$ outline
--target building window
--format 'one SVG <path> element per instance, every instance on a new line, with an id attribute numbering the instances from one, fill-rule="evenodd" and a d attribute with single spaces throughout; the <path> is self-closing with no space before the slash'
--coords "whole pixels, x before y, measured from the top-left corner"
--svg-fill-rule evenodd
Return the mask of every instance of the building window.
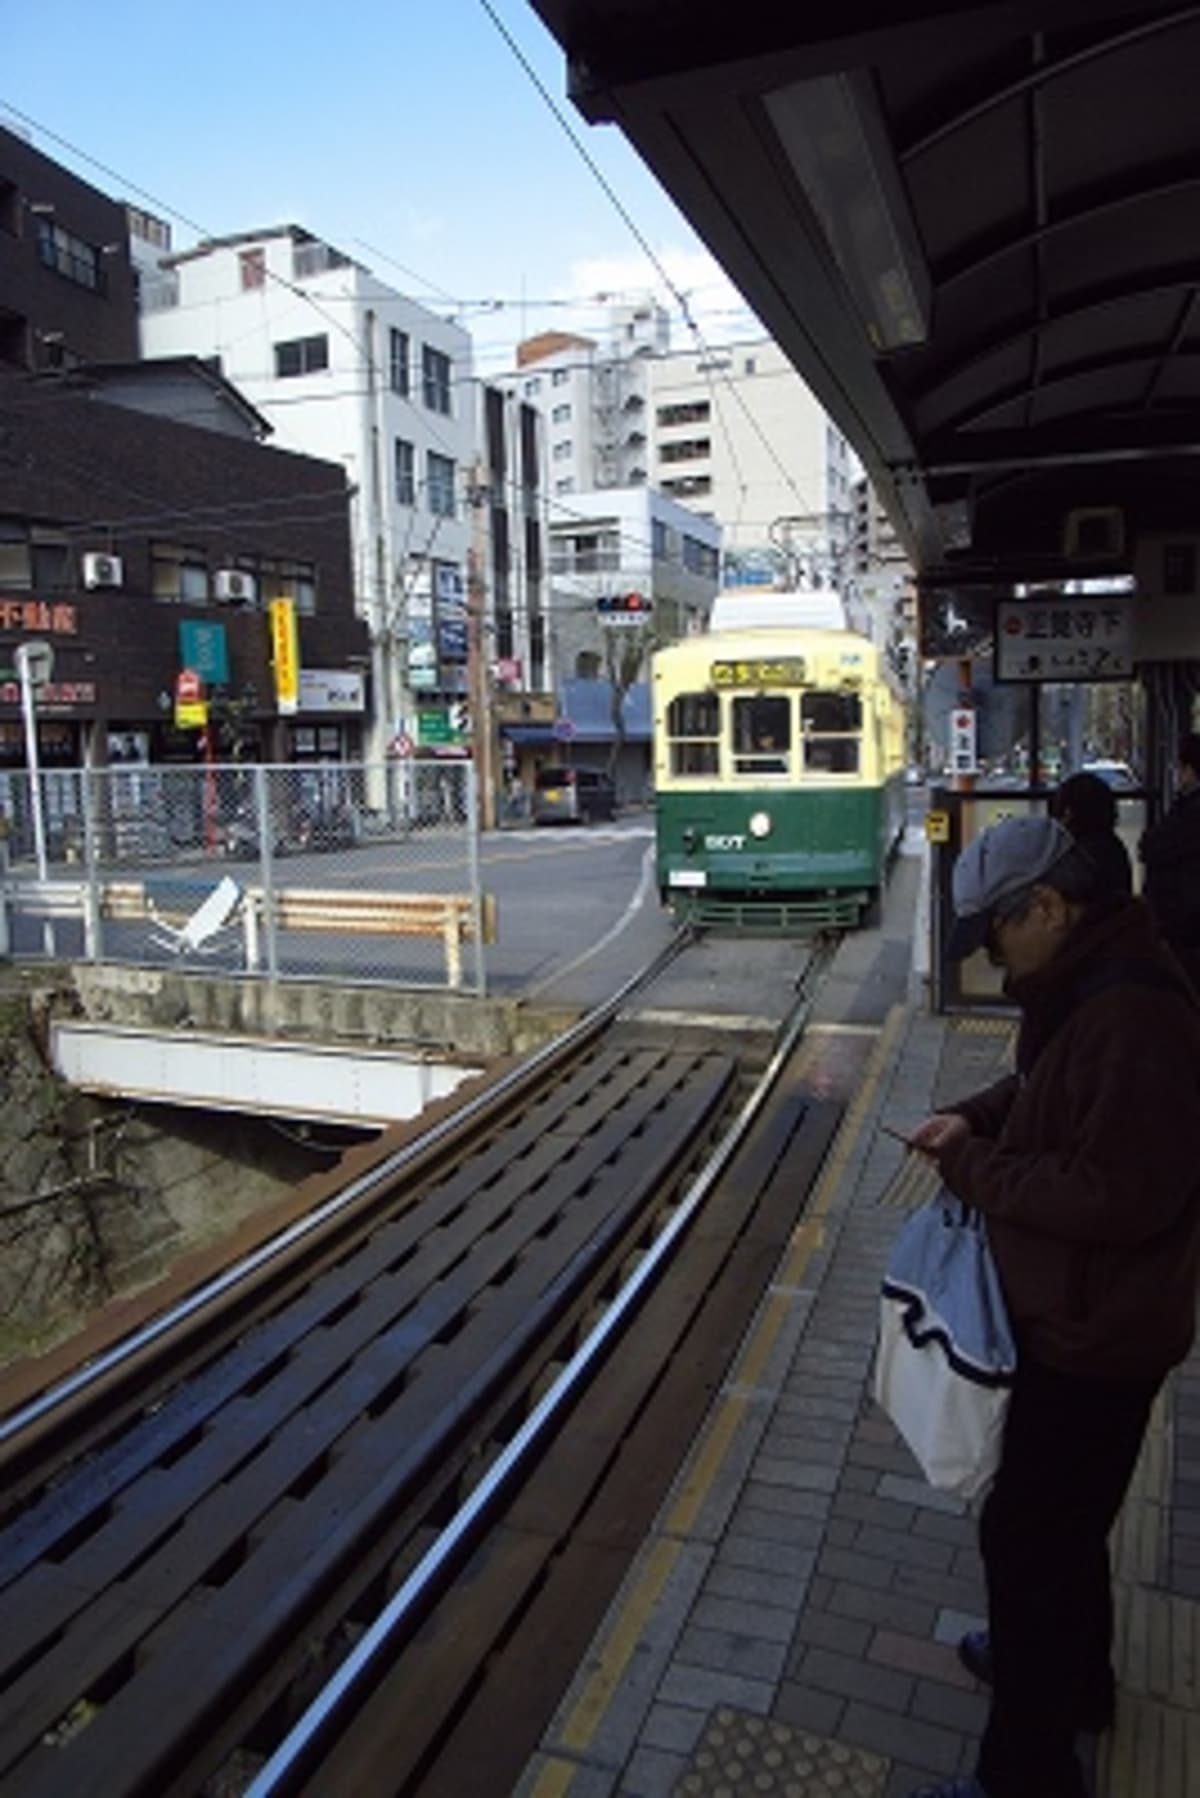
<path id="1" fill-rule="evenodd" d="M 684 567 L 693 573 L 715 580 L 718 575 L 719 561 L 717 549 L 688 535 L 684 534 L 682 538 L 682 556 Z"/>
<path id="2" fill-rule="evenodd" d="M 455 496 L 456 465 L 454 460 L 429 450 L 427 457 L 427 490 L 429 511 L 437 517 L 452 518 L 456 515 Z"/>
<path id="3" fill-rule="evenodd" d="M 540 377 L 527 378 L 524 384 L 524 392 L 527 398 L 534 398 L 541 392 L 541 381 Z"/>
<path id="4" fill-rule="evenodd" d="M 506 413 L 505 396 L 499 388 L 489 386 L 485 390 L 485 427 L 488 465 L 497 487 L 507 485 Z"/>
<path id="5" fill-rule="evenodd" d="M 586 680 L 594 680 L 600 678 L 601 670 L 601 659 L 599 653 L 594 651 L 581 651 L 577 654 L 575 668 L 576 678 Z"/>
<path id="6" fill-rule="evenodd" d="M 311 562 L 247 555 L 239 555 L 236 562 L 237 567 L 255 575 L 257 586 L 257 604 L 264 610 L 273 599 L 290 599 L 299 614 L 311 615 L 316 612 L 316 567 Z"/>
<path id="7" fill-rule="evenodd" d="M 513 614 L 510 609 L 496 611 L 495 621 L 496 631 L 495 640 L 497 658 L 508 659 L 513 657 L 515 647 Z"/>
<path id="8" fill-rule="evenodd" d="M 451 361 L 449 356 L 427 345 L 422 345 L 423 402 L 428 409 L 449 416 L 451 409 Z"/>
<path id="9" fill-rule="evenodd" d="M 395 496 L 398 503 L 411 508 L 416 502 L 415 446 L 410 442 L 397 438 L 394 443 L 395 465 Z"/>
<path id="10" fill-rule="evenodd" d="M 554 386 L 560 386 L 566 384 L 570 378 L 571 371 L 566 368 L 561 368 L 553 371 L 552 380 Z"/>
<path id="11" fill-rule="evenodd" d="M 409 363 L 410 342 L 407 334 L 393 327 L 389 331 L 389 383 L 391 390 L 399 396 L 407 398 L 410 392 Z"/>
<path id="12" fill-rule="evenodd" d="M 0 229 L 10 235 L 17 235 L 19 227 L 19 196 L 17 186 L 12 182 L 0 177 Z"/>
<path id="13" fill-rule="evenodd" d="M 757 372 L 757 358 L 753 357 L 745 357 L 743 365 L 743 373 L 747 376 L 754 376 Z"/>
<path id="14" fill-rule="evenodd" d="M 240 286 L 243 291 L 259 289 L 265 285 L 266 275 L 265 250 L 261 247 L 242 251 L 239 255 Z"/>
<path id="15" fill-rule="evenodd" d="M 574 480 L 570 477 L 563 477 L 555 481 L 555 491 L 556 495 L 566 495 L 574 492 L 575 488 Z"/>
<path id="16" fill-rule="evenodd" d="M 552 413 L 552 423 L 557 424 L 570 423 L 572 410 L 570 403 L 554 406 Z"/>
<path id="17" fill-rule="evenodd" d="M 536 409 L 526 404 L 521 404 L 520 412 L 521 481 L 528 497 L 534 494 L 539 484 L 539 437 L 540 416 Z"/>
<path id="18" fill-rule="evenodd" d="M 668 528 L 663 521 L 653 518 L 651 522 L 652 536 L 652 555 L 655 560 L 670 560 L 670 542 Z"/>
<path id="19" fill-rule="evenodd" d="M 61 591 L 69 585 L 69 558 L 66 534 L 47 528 L 27 525 L 22 521 L 0 519 L 0 589 L 36 590 L 39 594 L 50 590 Z"/>
<path id="20" fill-rule="evenodd" d="M 553 447 L 552 454 L 554 460 L 562 461 L 571 459 L 573 454 L 573 445 L 572 440 L 566 439 L 556 443 Z"/>
<path id="21" fill-rule="evenodd" d="M 328 337 L 323 335 L 274 344 L 276 378 L 287 378 L 319 372 L 328 368 Z"/>
<path id="22" fill-rule="evenodd" d="M 678 498 L 692 497 L 710 493 L 712 484 L 711 479 L 708 475 L 689 475 L 670 480 L 665 480 L 660 483 L 660 489 L 665 495 Z"/>
<path id="23" fill-rule="evenodd" d="M 209 597 L 209 574 L 206 555 L 202 550 L 166 543 L 152 543 L 150 547 L 152 593 L 155 598 L 166 603 L 206 605 Z"/>
<path id="24" fill-rule="evenodd" d="M 661 463 L 671 463 L 711 457 L 711 440 L 708 436 L 663 443 L 659 447 L 659 456 Z"/>
<path id="25" fill-rule="evenodd" d="M 551 546 L 551 570 L 555 573 L 596 573 L 617 571 L 620 566 L 620 532 L 615 528 L 573 533 L 554 533 Z"/>
<path id="26" fill-rule="evenodd" d="M 695 423 L 707 423 L 711 416 L 710 401 L 699 401 L 660 406 L 657 410 L 657 422 L 660 427 L 665 427 Z"/>
<path id="27" fill-rule="evenodd" d="M 76 284 L 97 292 L 102 290 L 100 252 L 56 223 L 52 218 L 38 214 L 36 218 L 36 236 L 38 260 L 44 266 Z"/>

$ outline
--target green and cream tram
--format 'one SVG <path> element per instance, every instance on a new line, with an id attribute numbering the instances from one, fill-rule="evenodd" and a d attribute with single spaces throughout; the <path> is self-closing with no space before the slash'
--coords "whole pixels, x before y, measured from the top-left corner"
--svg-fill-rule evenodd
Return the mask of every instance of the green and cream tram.
<path id="1" fill-rule="evenodd" d="M 887 679 L 880 652 L 869 640 L 847 631 L 772 627 L 713 632 L 666 647 L 652 658 L 657 809 L 657 880 L 663 898 L 681 918 L 739 929 L 786 931 L 852 925 L 873 915 L 904 820 L 904 711 Z"/>

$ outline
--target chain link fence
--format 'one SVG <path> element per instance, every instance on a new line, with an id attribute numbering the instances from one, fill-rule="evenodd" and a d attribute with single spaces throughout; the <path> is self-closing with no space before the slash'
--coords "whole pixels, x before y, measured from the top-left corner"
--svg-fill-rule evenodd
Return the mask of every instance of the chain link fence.
<path id="1" fill-rule="evenodd" d="M 480 886 L 475 771 L 468 761 L 436 762 L 115 766 L 97 770 L 43 770 L 39 776 L 40 816 L 30 775 L 0 772 L 0 853 L 4 860 L 0 952 L 18 957 L 102 960 L 148 965 L 200 965 L 249 976 L 331 978 L 485 990 L 484 944 L 494 933 L 494 917 Z"/>

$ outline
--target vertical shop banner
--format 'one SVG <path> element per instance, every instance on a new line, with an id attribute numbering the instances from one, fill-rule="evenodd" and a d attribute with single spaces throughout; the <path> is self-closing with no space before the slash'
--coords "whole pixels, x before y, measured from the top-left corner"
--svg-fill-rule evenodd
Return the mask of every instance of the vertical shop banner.
<path id="1" fill-rule="evenodd" d="M 300 662 L 298 632 L 294 603 L 290 599 L 280 598 L 269 601 L 268 612 L 272 663 L 277 709 L 281 715 L 295 714 L 298 710 Z"/>
<path id="2" fill-rule="evenodd" d="M 434 600 L 428 573 L 423 571 L 414 581 L 408 594 L 407 607 L 408 639 L 408 684 L 413 692 L 426 692 L 436 690 L 438 683 L 437 654 L 434 621 Z"/>
<path id="3" fill-rule="evenodd" d="M 438 654 L 440 661 L 450 663 L 465 663 L 468 659 L 468 615 L 466 594 L 462 575 L 456 566 L 439 563 L 436 568 L 436 609 Z"/>

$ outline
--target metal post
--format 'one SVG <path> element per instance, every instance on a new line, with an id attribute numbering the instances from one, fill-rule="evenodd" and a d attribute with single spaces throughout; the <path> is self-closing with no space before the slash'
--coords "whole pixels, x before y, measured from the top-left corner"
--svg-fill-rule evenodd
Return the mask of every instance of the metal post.
<path id="1" fill-rule="evenodd" d="M 44 886 L 48 879 L 47 854 L 36 724 L 33 671 L 30 652 L 40 646 L 25 643 L 17 648 L 15 659 L 20 680 L 27 767 L 30 781 L 31 806 L 38 880 Z M 57 951 L 52 920 L 46 919 L 43 924 L 43 947 L 47 957 L 53 957 Z"/>
<path id="2" fill-rule="evenodd" d="M 102 918 L 95 838 L 95 808 L 93 803 L 92 782 L 96 770 L 86 767 L 80 770 L 81 786 L 81 807 L 83 827 L 83 851 L 85 878 L 84 917 L 84 958 L 94 963 L 101 959 L 101 940 Z"/>
<path id="3" fill-rule="evenodd" d="M 260 763 L 254 766 L 255 797 L 259 836 L 260 866 L 266 939 L 268 980 L 273 991 L 278 979 L 278 948 L 274 900 L 272 838 L 269 798 L 268 769 Z"/>
<path id="4" fill-rule="evenodd" d="M 6 831 L 0 837 L 0 959 L 8 959 L 11 953 L 10 919 L 9 910 L 9 839 Z"/>
<path id="5" fill-rule="evenodd" d="M 471 764 L 465 764 L 467 809 L 466 816 L 467 851 L 471 900 L 474 953 L 475 989 L 479 997 L 486 997 L 487 981 L 484 936 L 484 913 L 479 846 L 479 815 L 476 768 Z"/>

